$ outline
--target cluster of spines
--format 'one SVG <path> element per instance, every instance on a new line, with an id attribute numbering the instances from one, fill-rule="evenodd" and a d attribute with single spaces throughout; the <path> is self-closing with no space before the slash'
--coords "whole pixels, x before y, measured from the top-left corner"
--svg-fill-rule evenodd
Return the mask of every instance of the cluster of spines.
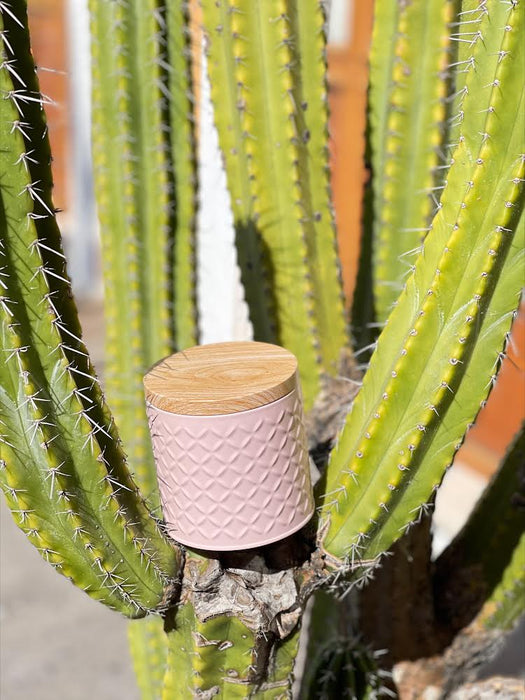
<path id="1" fill-rule="evenodd" d="M 318 391 L 320 372 L 335 372 L 340 350 L 346 339 L 341 289 L 336 260 L 335 234 L 329 201 L 326 151 L 319 142 L 326 130 L 326 87 L 324 81 L 324 35 L 322 31 L 322 12 L 318 2 L 311 1 L 306 8 L 284 0 L 253 4 L 237 1 L 204 4 L 204 15 L 210 42 L 210 70 L 213 84 L 215 71 L 232 70 L 225 99 L 216 90 L 213 94 L 217 125 L 238 222 L 238 238 L 244 232 L 254 238 L 265 254 L 254 259 L 261 277 L 270 276 L 275 304 L 276 339 L 297 354 L 307 409 Z M 313 38 L 306 34 L 307 27 L 314 32 L 313 50 L 306 51 L 305 46 Z M 225 117 L 222 110 L 238 110 L 238 115 Z M 305 87 L 313 75 L 315 87 Z M 297 32 L 305 34 L 303 38 L 293 39 Z M 253 291 L 247 290 L 248 302 Z M 321 134 L 312 137 L 314 129 Z"/>
<path id="2" fill-rule="evenodd" d="M 321 520 L 330 524 L 322 542 L 329 552 L 339 557 L 372 556 L 387 548 L 422 511 L 486 396 L 520 295 L 523 228 L 518 222 L 523 202 L 523 139 L 519 132 L 520 94 L 519 81 L 523 55 L 518 37 L 522 18 L 517 5 L 496 1 L 487 3 L 484 43 L 478 45 L 475 55 L 477 70 L 468 76 L 463 128 L 440 206 L 415 270 L 380 339 L 367 377 L 328 466 L 327 493 L 322 497 Z"/>
<path id="3" fill-rule="evenodd" d="M 449 118 L 449 125 L 447 150 L 450 158 L 453 150 L 458 144 L 464 113 L 463 103 L 467 92 L 466 85 L 468 74 L 475 69 L 475 63 L 474 50 L 477 43 L 483 37 L 480 30 L 482 21 L 487 12 L 487 0 L 462 0 L 455 21 L 451 23 L 450 39 L 456 46 L 452 61 L 448 67 L 454 77 L 452 94 L 448 98 L 451 108 Z"/>
<path id="4" fill-rule="evenodd" d="M 164 541 L 129 476 L 112 422 L 103 401 L 79 335 L 77 314 L 70 299 L 69 284 L 50 197 L 51 183 L 49 150 L 39 94 L 28 45 L 25 7 L 2 3 L 2 65 L 0 72 L 2 99 L 3 172 L 10 172 L 10 183 L 2 182 L 2 213 L 0 251 L 2 274 L 2 364 L 0 481 L 20 526 L 48 561 L 93 596 L 133 617 L 159 605 L 168 576 L 174 572 L 176 557 Z"/>
<path id="5" fill-rule="evenodd" d="M 442 161 L 446 130 L 448 79 L 446 67 L 450 60 L 450 24 L 455 3 L 437 0 L 430 2 L 421 1 L 405 4 L 378 2 L 375 8 L 375 29 L 371 55 L 373 79 L 370 98 L 371 120 L 371 142 L 374 202 L 374 293 L 377 321 L 384 323 L 402 288 L 427 231 L 441 188 L 439 167 Z M 385 29 L 392 31 L 390 48 L 385 50 Z"/>

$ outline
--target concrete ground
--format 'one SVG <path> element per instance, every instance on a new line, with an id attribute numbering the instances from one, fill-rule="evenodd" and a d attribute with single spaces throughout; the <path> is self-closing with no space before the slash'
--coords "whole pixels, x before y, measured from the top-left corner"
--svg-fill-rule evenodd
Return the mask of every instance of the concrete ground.
<path id="1" fill-rule="evenodd" d="M 0 507 L 0 700 L 139 700 L 127 646 L 127 622 L 125 618 L 94 601 L 53 570 L 40 556 L 15 524 L 2 497 Z M 87 302 L 81 309 L 85 339 L 98 370 L 102 369 L 103 349 L 103 325 L 101 304 Z"/>
<path id="2" fill-rule="evenodd" d="M 135 700 L 139 698 L 127 649 L 126 620 L 90 598 L 52 570 L 16 527 L 3 501 L 0 505 L 0 700 Z M 438 499 L 436 518 L 436 547 L 441 550 L 460 527 L 485 484 L 483 477 L 460 465 L 455 465 L 448 475 Z M 100 304 L 90 303 L 81 308 L 85 339 L 97 367 L 102 370 L 102 351 L 103 325 Z"/>

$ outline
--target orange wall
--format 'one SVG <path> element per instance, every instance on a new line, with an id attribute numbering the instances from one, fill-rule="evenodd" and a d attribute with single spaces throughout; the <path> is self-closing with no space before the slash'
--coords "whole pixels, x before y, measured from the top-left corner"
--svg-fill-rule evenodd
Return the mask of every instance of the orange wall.
<path id="1" fill-rule="evenodd" d="M 65 13 L 65 0 L 32 0 L 28 4 L 28 10 L 33 52 L 38 69 L 41 92 L 53 102 L 46 105 L 46 111 L 53 158 L 54 196 L 54 205 L 60 209 L 67 209 L 69 192 L 67 191 L 69 154 L 69 141 L 68 76 Z"/>

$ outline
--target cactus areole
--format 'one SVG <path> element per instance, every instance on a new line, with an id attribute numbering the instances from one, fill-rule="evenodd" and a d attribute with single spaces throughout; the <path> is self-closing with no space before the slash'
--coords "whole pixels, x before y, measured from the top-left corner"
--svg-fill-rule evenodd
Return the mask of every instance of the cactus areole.
<path id="1" fill-rule="evenodd" d="M 175 540 L 199 549 L 212 550 L 236 550 L 262 546 L 283 539 L 301 528 L 312 517 L 314 506 L 301 397 L 297 381 L 297 361 L 292 353 L 275 345 L 257 342 L 231 342 L 197 346 L 172 355 L 158 363 L 149 371 L 144 380 L 148 415 L 164 516 L 168 531 Z"/>

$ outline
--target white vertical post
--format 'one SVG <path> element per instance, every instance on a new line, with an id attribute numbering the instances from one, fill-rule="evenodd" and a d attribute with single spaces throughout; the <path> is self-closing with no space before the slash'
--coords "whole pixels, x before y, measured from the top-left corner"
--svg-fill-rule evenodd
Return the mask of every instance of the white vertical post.
<path id="1" fill-rule="evenodd" d="M 242 299 L 243 295 L 237 263 L 234 240 L 233 217 L 219 148 L 217 131 L 214 124 L 209 82 L 204 51 L 202 59 L 200 121 L 199 127 L 200 138 L 198 160 L 200 191 L 197 230 L 199 316 L 201 324 L 201 343 L 208 343 L 235 340 L 249 340 L 252 336 L 251 326 L 247 317 L 247 308 Z"/>
<path id="2" fill-rule="evenodd" d="M 90 71 L 89 18 L 87 0 L 67 0 L 67 28 L 69 64 L 69 88 L 71 112 L 71 151 L 72 167 L 70 232 L 68 250 L 68 264 L 74 290 L 77 295 L 81 297 L 100 295 L 101 283 L 98 262 L 97 222 L 94 196 L 90 136 L 91 123 L 90 116 L 90 92 L 91 88 Z"/>

